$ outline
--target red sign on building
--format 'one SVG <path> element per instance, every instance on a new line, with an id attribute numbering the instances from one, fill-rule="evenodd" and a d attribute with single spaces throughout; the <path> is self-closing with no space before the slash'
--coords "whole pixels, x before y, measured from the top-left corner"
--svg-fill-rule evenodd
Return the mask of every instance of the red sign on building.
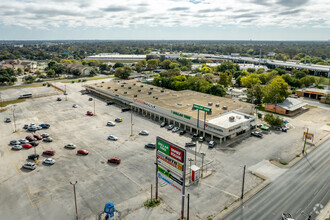
<path id="1" fill-rule="evenodd" d="M 181 162 L 183 162 L 183 151 L 180 150 L 174 147 L 170 146 L 169 152 L 169 156 L 170 156 L 175 159 Z"/>

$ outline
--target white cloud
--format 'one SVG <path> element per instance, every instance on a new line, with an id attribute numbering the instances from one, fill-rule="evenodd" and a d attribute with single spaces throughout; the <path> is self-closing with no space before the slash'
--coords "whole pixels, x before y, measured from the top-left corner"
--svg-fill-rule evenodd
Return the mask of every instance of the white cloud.
<path id="1" fill-rule="evenodd" d="M 0 5 L 0 24 L 7 26 L 17 26 L 29 28 L 45 29 L 62 26 L 87 28 L 92 27 L 110 28 L 115 27 L 127 28 L 142 25 L 153 27 L 197 27 L 201 25 L 206 25 L 219 27 L 225 25 L 245 26 L 250 25 L 261 27 L 272 25 L 278 27 L 302 27 L 315 26 L 325 28 L 330 27 L 329 22 L 329 18 L 330 4 L 325 0 L 233 0 L 229 1 L 211 0 L 159 0 L 161 1 L 147 0 L 139 2 L 132 0 L 112 0 L 111 1 L 96 0 L 8 0 L 1 0 Z"/>

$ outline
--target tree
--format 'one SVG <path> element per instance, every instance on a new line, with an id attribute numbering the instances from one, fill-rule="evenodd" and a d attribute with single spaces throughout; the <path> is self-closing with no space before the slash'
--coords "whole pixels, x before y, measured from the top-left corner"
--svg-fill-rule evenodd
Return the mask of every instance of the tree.
<path id="1" fill-rule="evenodd" d="M 220 80 L 219 78 L 218 84 L 223 85 L 225 87 L 227 87 L 231 85 L 232 84 L 231 79 L 232 81 L 232 75 L 231 75 L 227 73 L 220 72 Z"/>
<path id="2" fill-rule="evenodd" d="M 278 72 L 279 75 L 287 74 L 286 73 L 285 69 L 281 68 L 282 67 L 278 67 L 274 69 Z"/>
<path id="3" fill-rule="evenodd" d="M 214 83 L 214 75 L 210 73 L 205 74 L 203 75 L 203 79 L 204 79 L 209 82 L 212 83 Z"/>
<path id="4" fill-rule="evenodd" d="M 159 63 L 159 59 L 151 59 L 147 61 L 147 68 L 148 70 L 152 70 L 158 67 Z"/>
<path id="5" fill-rule="evenodd" d="M 71 69 L 71 74 L 75 76 L 80 76 L 81 75 L 81 71 L 78 69 L 73 69 L 72 71 Z"/>
<path id="6" fill-rule="evenodd" d="M 223 97 L 226 93 L 226 90 L 223 85 L 216 84 L 218 85 L 213 85 L 209 87 L 206 91 L 206 93 L 214 95 Z"/>
<path id="7" fill-rule="evenodd" d="M 160 63 L 160 66 L 164 69 L 170 69 L 170 67 L 171 61 L 167 59 L 166 59 Z"/>
<path id="8" fill-rule="evenodd" d="M 239 71 L 239 67 L 238 65 L 233 63 L 232 61 L 224 61 L 221 63 L 222 64 L 216 67 L 216 71 L 221 72 L 225 72 L 227 70 L 234 71 L 232 72 Z"/>
<path id="9" fill-rule="evenodd" d="M 241 78 L 241 83 L 243 87 L 251 88 L 252 86 L 256 84 L 261 83 L 261 81 L 259 79 L 257 74 L 250 74 L 247 76 L 245 76 Z"/>
<path id="10" fill-rule="evenodd" d="M 89 75 L 93 76 L 97 75 L 98 72 L 96 68 L 94 68 L 96 67 L 92 68 L 89 74 Z"/>
<path id="11" fill-rule="evenodd" d="M 263 101 L 265 103 L 280 103 L 284 101 L 289 95 L 288 88 L 289 90 L 289 86 L 284 80 L 281 76 L 278 76 L 272 80 L 269 84 L 263 87 L 264 98 Z"/>
<path id="12" fill-rule="evenodd" d="M 57 65 L 57 62 L 53 60 L 49 62 L 48 65 L 48 69 L 52 69 L 52 68 L 56 63 Z"/>
<path id="13" fill-rule="evenodd" d="M 0 83 L 13 83 L 17 81 L 17 77 L 16 79 L 15 74 L 13 70 L 14 69 L 8 68 L 4 69 L 0 69 Z"/>
<path id="14" fill-rule="evenodd" d="M 93 67 L 98 66 L 100 65 L 100 61 L 98 60 L 88 60 L 87 62 L 88 66 L 95 66 Z"/>
<path id="15" fill-rule="evenodd" d="M 29 84 L 34 82 L 36 78 L 36 77 L 29 75 L 24 77 L 23 76 L 23 80 L 24 82 Z"/>
<path id="16" fill-rule="evenodd" d="M 177 63 L 172 62 L 169 66 L 170 69 L 178 69 L 179 68 L 179 64 Z"/>
<path id="17" fill-rule="evenodd" d="M 110 70 L 110 66 L 105 63 L 102 63 L 102 65 L 101 63 L 99 67 L 101 72 L 105 71 L 109 71 Z"/>
<path id="18" fill-rule="evenodd" d="M 123 64 L 119 62 L 118 62 L 116 63 L 115 63 L 114 67 L 113 65 L 114 69 L 115 69 L 119 67 L 124 67 L 124 64 Z"/>
<path id="19" fill-rule="evenodd" d="M 55 75 L 55 71 L 53 69 L 49 69 L 49 71 L 48 69 L 46 73 L 48 77 L 54 77 Z"/>
<path id="20" fill-rule="evenodd" d="M 269 113 L 264 116 L 264 121 L 266 121 L 269 125 L 274 126 L 281 126 L 283 124 L 283 120 L 278 117 L 279 116 L 273 116 L 275 115 Z"/>
<path id="21" fill-rule="evenodd" d="M 23 71 L 20 67 L 19 69 L 18 67 L 17 72 L 19 75 L 23 73 Z"/>
<path id="22" fill-rule="evenodd" d="M 116 75 L 114 76 L 122 79 L 128 79 L 132 70 L 129 66 L 123 66 L 125 67 L 120 67 L 116 68 L 115 73 L 114 75 Z"/>
<path id="23" fill-rule="evenodd" d="M 255 68 L 250 68 L 252 67 L 248 68 L 247 67 L 247 72 L 252 73 L 254 73 L 256 71 Z"/>
<path id="24" fill-rule="evenodd" d="M 60 64 L 56 63 L 58 64 L 53 65 L 51 69 L 52 69 L 54 70 L 56 75 L 60 75 L 66 72 L 67 70 L 67 69 L 64 65 Z"/>
<path id="25" fill-rule="evenodd" d="M 252 88 L 248 89 L 247 93 L 247 97 L 248 101 L 254 104 L 258 105 L 262 103 L 263 94 L 262 87 L 260 84 L 255 84 L 257 85 L 253 85 Z"/>
<path id="26" fill-rule="evenodd" d="M 305 87 L 309 87 L 311 85 L 315 82 L 315 78 L 311 76 L 306 76 L 300 79 L 300 83 L 301 85 L 305 85 Z"/>

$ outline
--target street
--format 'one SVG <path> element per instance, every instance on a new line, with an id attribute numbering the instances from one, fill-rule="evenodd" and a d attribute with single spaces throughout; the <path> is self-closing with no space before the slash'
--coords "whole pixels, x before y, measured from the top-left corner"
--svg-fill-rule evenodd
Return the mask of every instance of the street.
<path id="1" fill-rule="evenodd" d="M 249 220 L 262 219 L 267 220 L 280 219 L 282 213 L 289 212 L 295 220 L 303 220 L 308 219 L 308 215 L 311 215 L 312 219 L 316 218 L 320 211 L 328 202 L 330 198 L 329 187 L 329 181 L 330 175 L 329 170 L 330 152 L 330 140 L 328 139 L 315 150 L 304 158 L 260 192 L 245 203 L 240 206 L 224 219 L 229 220 Z"/>

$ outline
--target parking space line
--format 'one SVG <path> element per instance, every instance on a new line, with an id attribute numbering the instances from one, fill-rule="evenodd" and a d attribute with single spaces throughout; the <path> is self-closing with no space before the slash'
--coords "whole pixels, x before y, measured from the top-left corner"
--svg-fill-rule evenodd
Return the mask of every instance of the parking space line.
<path id="1" fill-rule="evenodd" d="M 16 171 L 19 176 L 21 175 L 21 173 L 17 166 L 17 163 L 16 162 L 12 162 L 13 165 Z"/>
<path id="2" fill-rule="evenodd" d="M 203 182 L 199 182 L 202 184 L 210 187 L 218 190 L 226 194 L 236 198 L 240 198 L 240 197 L 236 195 L 223 190 L 217 187 L 207 184 Z"/>
<path id="3" fill-rule="evenodd" d="M 6 148 L 8 153 L 8 154 L 12 154 L 12 152 L 10 150 L 8 144 Z"/>
<path id="4" fill-rule="evenodd" d="M 121 173 L 130 180 L 138 186 L 141 187 L 139 188 L 143 190 L 142 186 L 135 181 L 130 177 L 122 171 L 118 170 L 120 173 Z"/>
<path id="5" fill-rule="evenodd" d="M 24 186 L 24 190 L 26 193 L 30 202 L 31 206 L 34 208 L 35 207 L 34 204 L 31 199 L 30 194 L 28 190 L 28 187 L 26 186 Z"/>

